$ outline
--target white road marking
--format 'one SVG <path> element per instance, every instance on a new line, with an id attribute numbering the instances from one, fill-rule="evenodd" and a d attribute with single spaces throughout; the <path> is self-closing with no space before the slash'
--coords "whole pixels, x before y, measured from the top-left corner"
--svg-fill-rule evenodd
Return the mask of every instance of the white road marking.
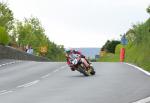
<path id="1" fill-rule="evenodd" d="M 4 64 L 0 64 L 0 67 L 7 65 L 13 64 L 21 62 L 22 61 L 15 61 L 13 62 L 6 63 Z"/>
<path id="2" fill-rule="evenodd" d="M 40 80 L 36 80 L 22 85 L 20 85 L 15 88 L 18 88 L 25 87 L 23 88 L 31 86 L 38 83 Z M 57 69 L 50 73 L 41 77 L 41 78 L 45 78 L 56 72 L 58 72 L 60 70 L 65 68 L 66 66 L 67 65 L 63 66 L 62 67 Z M 5 90 L 1 90 L 3 91 L 0 91 L 0 95 L 6 94 L 8 93 L 15 92 L 12 90 L 8 90 L 10 91 Z M 17 63 L 22 61 L 14 61 L 16 62 L 11 62 L 3 64 L 0 65 L 0 67 L 7 65 L 8 65 L 12 64 Z"/>
<path id="3" fill-rule="evenodd" d="M 143 69 L 139 67 L 132 64 L 126 63 L 124 63 L 135 68 L 139 70 L 149 76 L 150 76 L 150 72 L 146 71 Z M 150 97 L 149 97 L 142 99 L 138 101 L 132 103 L 146 103 L 150 102 Z"/>
<path id="4" fill-rule="evenodd" d="M 40 78 L 44 78 L 43 79 L 48 77 L 50 75 L 48 74 L 43 76 Z"/>
<path id="5" fill-rule="evenodd" d="M 7 91 L 0 93 L 0 95 L 1 95 L 13 92 L 14 91 L 9 90 L 11 91 Z"/>
<path id="6" fill-rule="evenodd" d="M 0 65 L 5 66 L 7 64 L 2 64 Z"/>
<path id="7" fill-rule="evenodd" d="M 146 103 L 150 102 L 150 97 L 148 97 L 146 98 L 132 103 Z"/>
<path id="8" fill-rule="evenodd" d="M 34 80 L 36 81 L 32 81 L 32 82 L 21 85 L 20 85 L 15 88 L 27 87 L 31 86 L 39 82 L 41 80 Z M 46 78 L 52 74 L 57 72 L 62 69 L 66 67 L 66 66 L 67 65 L 63 66 L 53 71 L 52 72 L 41 77 L 42 79 Z"/>
<path id="9" fill-rule="evenodd" d="M 0 92 L 0 93 L 5 92 L 8 90 L 3 90 L 1 91 Z"/>
<path id="10" fill-rule="evenodd" d="M 31 82 L 18 86 L 17 87 L 17 88 L 26 87 L 32 86 L 33 85 L 39 82 L 41 80 L 36 80 Z"/>
<path id="11" fill-rule="evenodd" d="M 55 73 L 65 68 L 66 66 L 67 65 L 63 66 L 53 71 L 52 72 L 41 77 L 42 79 L 46 78 L 54 73 Z"/>
<path id="12" fill-rule="evenodd" d="M 150 72 L 146 71 L 143 69 L 139 67 L 132 64 L 126 63 L 124 64 L 126 64 L 135 68 L 136 68 L 144 73 L 149 76 L 150 76 Z"/>

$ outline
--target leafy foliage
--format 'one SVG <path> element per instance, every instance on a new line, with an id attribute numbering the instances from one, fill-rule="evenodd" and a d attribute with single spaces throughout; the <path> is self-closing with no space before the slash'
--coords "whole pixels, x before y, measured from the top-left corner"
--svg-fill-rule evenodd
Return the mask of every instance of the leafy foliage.
<path id="1" fill-rule="evenodd" d="M 10 10 L 7 4 L 8 3 L 0 2 L 0 44 L 5 45 L 9 44 L 14 46 L 15 43 L 15 47 L 23 48 L 28 45 L 32 46 L 32 47 L 34 50 L 34 54 L 37 55 L 44 56 L 49 58 L 52 60 L 58 61 L 61 60 L 61 61 L 65 60 L 64 52 L 64 48 L 63 46 L 59 46 L 49 40 L 50 39 L 46 36 L 45 31 L 40 22 L 38 18 L 33 17 L 29 18 L 26 18 L 22 21 L 20 21 L 14 20 L 13 14 L 12 10 Z M 41 51 L 41 47 L 43 47 L 47 48 L 47 50 L 44 55 L 43 53 L 42 55 Z"/>
<path id="2" fill-rule="evenodd" d="M 42 56 L 45 56 L 51 59 L 52 60 L 64 60 L 65 58 L 64 54 L 64 50 L 63 46 L 59 46 L 49 40 L 47 36 L 45 35 L 45 31 L 40 22 L 38 18 L 30 17 L 32 18 L 27 19 L 26 17 L 23 22 L 18 21 L 15 26 L 14 31 L 12 34 L 12 36 L 16 41 L 19 46 L 23 47 L 27 45 L 31 45 L 34 50 L 34 53 Z M 42 47 L 46 47 L 47 49 L 47 50 L 46 54 L 41 54 L 41 50 L 39 49 Z"/>
<path id="3" fill-rule="evenodd" d="M 149 13 L 150 15 L 150 6 L 148 6 L 146 10 L 148 14 Z"/>
<path id="4" fill-rule="evenodd" d="M 127 37 L 129 42 L 128 43 L 126 46 L 124 46 L 125 49 L 126 51 L 125 61 L 128 62 L 135 64 L 143 68 L 148 71 L 150 71 L 150 18 L 145 22 L 140 24 L 134 25 L 133 24 L 133 28 L 129 29 L 130 30 L 126 33 L 126 37 Z M 112 54 L 110 55 L 109 53 L 105 54 L 101 59 L 100 57 L 100 61 L 114 61 L 112 62 L 117 61 L 119 61 L 120 48 L 122 48 L 123 46 L 120 44 L 119 43 L 116 47 L 115 53 L 114 55 Z"/>
<path id="5" fill-rule="evenodd" d="M 0 26 L 5 28 L 7 32 L 8 31 L 11 30 L 13 27 L 12 28 L 13 24 L 12 26 L 13 22 L 13 18 L 14 20 L 13 13 L 8 7 L 6 3 L 0 2 Z"/>
<path id="6" fill-rule="evenodd" d="M 115 53 L 115 51 L 116 45 L 120 44 L 120 41 L 114 40 L 110 41 L 108 40 L 102 48 L 102 51 L 105 51 L 111 53 Z"/>
<path id="7" fill-rule="evenodd" d="M 9 36 L 5 28 L 0 26 L 0 44 L 3 45 L 7 45 L 9 42 Z"/>
<path id="8" fill-rule="evenodd" d="M 138 24 L 134 25 L 133 26 L 132 28 L 127 31 L 126 36 L 128 40 L 129 41 L 127 46 L 125 46 L 123 47 L 127 50 L 126 51 L 125 61 L 128 62 L 135 64 L 143 68 L 148 71 L 150 71 L 150 17 L 148 20 L 143 23 Z M 114 55 L 110 57 L 110 55 L 109 57 L 107 53 L 102 59 L 99 60 L 102 61 L 116 61 L 116 57 L 117 57 L 119 61 L 119 58 L 120 48 L 123 46 L 119 44 L 119 45 L 116 46 L 116 50 Z M 150 15 L 150 5 L 147 9 L 147 11 Z M 114 58 L 111 58 L 112 57 Z"/>
<path id="9" fill-rule="evenodd" d="M 129 62 L 134 63 L 140 66 L 145 68 L 145 69 L 150 71 L 150 63 L 149 65 L 150 61 L 150 57 L 149 59 L 150 55 L 150 18 L 145 22 L 140 24 L 134 25 L 132 29 L 133 29 L 134 33 L 135 39 L 134 41 L 130 41 L 126 48 L 126 61 Z M 128 35 L 130 35 L 130 33 L 125 34 Z"/>
<path id="10" fill-rule="evenodd" d="M 17 41 L 20 46 L 32 45 L 37 52 L 38 50 L 38 49 L 40 46 L 47 45 L 48 41 L 48 39 L 45 35 L 44 30 L 41 25 L 38 19 L 36 18 L 32 18 L 34 17 L 27 19 L 26 19 L 22 22 L 17 22 L 16 26 L 16 30 L 17 30 L 15 35 L 17 35 L 18 41 Z"/>

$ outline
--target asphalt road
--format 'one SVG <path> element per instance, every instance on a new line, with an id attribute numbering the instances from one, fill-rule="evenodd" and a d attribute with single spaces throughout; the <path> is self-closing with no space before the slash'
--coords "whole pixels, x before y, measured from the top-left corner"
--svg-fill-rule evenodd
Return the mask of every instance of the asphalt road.
<path id="1" fill-rule="evenodd" d="M 5 65 L 0 67 L 0 103 L 132 103 L 139 100 L 150 96 L 150 77 L 138 70 L 126 64 L 120 63 L 93 63 L 94 67 L 96 70 L 96 75 L 89 77 L 85 77 L 81 74 L 77 72 L 70 71 L 66 64 L 67 63 L 45 62 L 20 61 L 22 62 L 15 62 L 17 63 Z"/>

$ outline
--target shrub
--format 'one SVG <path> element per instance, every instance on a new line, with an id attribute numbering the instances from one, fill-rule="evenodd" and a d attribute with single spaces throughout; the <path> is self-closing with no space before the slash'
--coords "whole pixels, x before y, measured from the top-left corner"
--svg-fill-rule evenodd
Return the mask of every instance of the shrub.
<path id="1" fill-rule="evenodd" d="M 7 45 L 9 42 L 9 36 L 5 28 L 1 27 L 0 28 L 0 44 L 3 45 Z"/>

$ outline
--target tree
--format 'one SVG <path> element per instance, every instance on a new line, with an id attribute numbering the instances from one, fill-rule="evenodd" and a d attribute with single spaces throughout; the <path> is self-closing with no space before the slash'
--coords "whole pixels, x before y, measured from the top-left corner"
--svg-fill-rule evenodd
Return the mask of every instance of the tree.
<path id="1" fill-rule="evenodd" d="M 34 50 L 35 53 L 40 54 L 41 47 L 46 47 L 47 49 L 47 53 L 43 55 L 53 60 L 63 60 L 65 59 L 64 52 L 64 48 L 63 46 L 59 46 L 49 40 L 45 33 L 45 31 L 41 24 L 41 23 L 38 18 L 33 17 L 29 18 L 26 18 L 22 21 L 15 21 L 13 16 L 13 12 L 11 11 L 7 5 L 7 3 L 1 2 L 0 3 L 0 44 L 5 45 L 9 44 L 7 43 L 14 45 L 14 44 L 22 48 L 23 46 L 23 48 L 28 45 L 31 45 Z M 10 36 L 10 41 L 9 39 Z M 9 32 L 9 36 L 8 34 Z M 43 56 L 42 54 L 41 56 Z"/>
<path id="2" fill-rule="evenodd" d="M 105 43 L 101 49 L 101 51 L 107 51 L 106 48 L 110 42 L 110 40 L 106 40 L 108 41 Z"/>
<path id="3" fill-rule="evenodd" d="M 115 49 L 118 44 L 120 44 L 120 41 L 112 40 L 114 41 L 112 41 L 108 44 L 106 48 L 108 52 L 113 53 L 115 53 Z"/>
<path id="4" fill-rule="evenodd" d="M 102 50 L 110 53 L 115 53 L 115 49 L 118 44 L 120 44 L 120 41 L 114 40 L 110 41 L 108 40 L 102 48 Z"/>
<path id="5" fill-rule="evenodd" d="M 36 52 L 40 52 L 39 51 L 40 46 L 46 46 L 48 44 L 48 40 L 45 34 L 45 30 L 44 29 L 39 21 L 39 19 L 37 18 L 32 17 L 28 19 L 26 17 L 23 22 L 18 21 L 17 23 L 16 21 L 15 28 L 12 34 L 13 34 L 12 36 L 17 38 L 15 39 L 19 39 L 18 40 L 17 42 L 19 46 L 23 46 L 30 45 L 33 47 Z"/>
<path id="6" fill-rule="evenodd" d="M 14 18 L 13 16 L 13 13 L 8 7 L 6 3 L 2 2 L 0 2 L 0 26 L 5 28 L 7 32 L 12 29 L 12 27 L 13 25 L 12 26 Z"/>
<path id="7" fill-rule="evenodd" d="M 0 26 L 0 44 L 3 45 L 7 45 L 9 41 L 9 36 L 5 28 Z"/>
<path id="8" fill-rule="evenodd" d="M 64 51 L 64 50 L 63 46 L 59 46 L 49 40 L 50 39 L 46 36 L 45 31 L 40 22 L 38 18 L 32 17 L 28 19 L 26 17 L 23 22 L 18 21 L 18 23 L 17 21 L 14 27 L 15 27 L 15 28 L 12 34 L 13 34 L 12 36 L 17 39 L 18 39 L 17 42 L 19 46 L 23 47 L 27 45 L 31 45 L 34 50 L 34 53 L 41 55 L 39 56 L 44 56 L 50 58 L 52 60 L 58 61 L 59 60 L 65 60 Z M 44 49 L 44 55 L 43 52 L 42 53 L 44 47 L 46 47 L 47 51 L 46 53 Z"/>
<path id="9" fill-rule="evenodd" d="M 148 6 L 146 10 L 148 14 L 149 13 L 150 15 L 150 6 Z"/>

